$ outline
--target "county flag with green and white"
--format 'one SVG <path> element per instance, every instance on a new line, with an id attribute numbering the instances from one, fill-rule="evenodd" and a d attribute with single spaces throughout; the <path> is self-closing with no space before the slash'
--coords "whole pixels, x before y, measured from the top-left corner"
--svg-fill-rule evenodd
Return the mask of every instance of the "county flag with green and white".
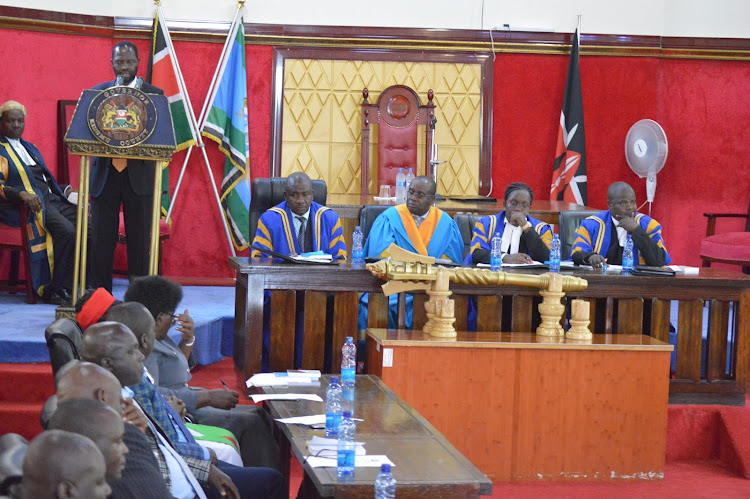
<path id="1" fill-rule="evenodd" d="M 168 41 L 169 33 L 157 12 L 154 18 L 148 67 L 147 78 L 148 82 L 162 89 L 169 101 L 176 141 L 176 152 L 196 144 L 195 133 L 188 118 L 187 101 L 178 77 L 179 71 L 176 65 L 176 57 L 171 48 L 171 40 Z M 162 189 L 162 216 L 166 216 L 170 204 L 168 170 L 165 165 L 163 170 Z"/>
<path id="2" fill-rule="evenodd" d="M 247 101 L 247 77 L 245 61 L 245 43 L 242 17 L 229 34 L 231 40 L 218 77 L 218 82 L 209 107 L 209 111 L 202 126 L 202 135 L 219 143 L 219 148 L 226 156 L 223 178 L 220 191 L 221 204 L 236 248 L 241 251 L 249 246 L 249 211 L 250 199 L 249 178 L 247 178 L 249 150 Z"/>

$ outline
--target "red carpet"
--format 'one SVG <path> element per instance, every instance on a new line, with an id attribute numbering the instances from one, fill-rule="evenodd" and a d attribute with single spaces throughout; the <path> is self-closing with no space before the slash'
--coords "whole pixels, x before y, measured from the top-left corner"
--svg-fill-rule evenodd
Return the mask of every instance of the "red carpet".
<path id="1" fill-rule="evenodd" d="M 705 498 L 724 497 L 750 497 L 750 420 L 750 405 L 742 407 L 674 405 L 669 407 L 665 475 L 665 479 L 656 481 L 576 482 L 559 483 L 549 482 L 495 482 L 492 497 L 576 498 L 675 497 Z M 0 434 L 13 431 L 31 439 L 42 430 L 37 419 L 44 400 L 54 391 L 50 364 L 0 364 Z M 215 364 L 198 368 L 194 373 L 193 385 L 209 388 L 222 388 L 221 379 L 239 391 L 244 390 L 244 381 L 235 375 L 231 359 L 227 358 Z M 297 460 L 292 458 L 290 497 L 295 497 L 302 477 L 302 469 Z M 241 399 L 241 404 L 253 404 L 249 399 Z"/>

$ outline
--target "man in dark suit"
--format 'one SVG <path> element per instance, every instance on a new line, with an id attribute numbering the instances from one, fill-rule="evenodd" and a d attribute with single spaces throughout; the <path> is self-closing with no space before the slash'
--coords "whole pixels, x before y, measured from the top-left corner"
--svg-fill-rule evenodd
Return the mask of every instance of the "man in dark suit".
<path id="1" fill-rule="evenodd" d="M 114 254 L 118 235 L 120 205 L 123 207 L 128 258 L 128 271 L 130 277 L 148 274 L 151 218 L 154 178 L 156 166 L 154 161 L 98 157 L 93 159 L 91 168 L 90 193 L 92 200 L 92 229 L 94 233 L 92 260 L 95 287 L 103 287 L 111 292 Z M 115 76 L 121 78 L 123 86 L 139 87 L 143 92 L 163 95 L 163 90 L 142 81 L 137 75 L 139 60 L 137 48 L 132 42 L 124 41 L 115 45 L 112 52 L 112 66 Z M 93 90 L 103 90 L 118 84 L 118 79 L 94 86 Z"/>

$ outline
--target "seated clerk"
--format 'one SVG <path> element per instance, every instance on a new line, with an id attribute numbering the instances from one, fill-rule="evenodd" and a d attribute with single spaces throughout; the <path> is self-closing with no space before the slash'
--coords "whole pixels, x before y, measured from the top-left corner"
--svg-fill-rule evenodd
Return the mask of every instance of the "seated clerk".
<path id="1" fill-rule="evenodd" d="M 46 166 L 39 149 L 22 138 L 25 127 L 26 108 L 16 101 L 6 101 L 0 108 L 0 199 L 15 204 L 25 204 L 30 208 L 29 223 L 29 237 L 30 260 L 33 284 L 36 291 L 41 292 L 42 302 L 53 304 L 60 304 L 71 299 L 76 231 L 77 192 L 70 186 L 60 186 Z M 9 206 L 0 206 L 0 221 L 15 227 L 21 225 L 17 209 Z"/>
<path id="2" fill-rule="evenodd" d="M 84 360 L 96 363 L 111 371 L 125 387 L 130 387 L 134 394 L 134 398 L 149 420 L 149 425 L 154 427 L 161 438 L 186 461 L 194 460 L 205 469 L 201 474 L 191 467 L 196 477 L 206 487 L 205 494 L 193 479 L 189 484 L 192 488 L 189 497 L 220 497 L 219 490 L 231 497 L 278 497 L 283 488 L 283 479 L 277 471 L 265 468 L 240 468 L 220 461 L 213 463 L 213 456 L 197 443 L 176 413 L 155 388 L 143 366 L 144 357 L 138 348 L 138 341 L 127 326 L 112 322 L 102 322 L 89 327 L 84 335 L 80 353 Z M 144 310 L 145 316 L 153 321 L 148 312 Z"/>
<path id="3" fill-rule="evenodd" d="M 609 186 L 607 193 L 609 210 L 584 219 L 576 231 L 576 238 L 571 250 L 572 261 L 578 265 L 589 264 L 596 268 L 601 267 L 604 262 L 617 265 L 622 264 L 622 255 L 627 236 L 630 233 L 634 247 L 633 259 L 636 265 L 661 266 L 671 263 L 671 258 L 666 250 L 662 237 L 661 225 L 655 220 L 643 214 L 636 212 L 636 199 L 634 190 L 626 182 L 615 182 Z"/>
<path id="4" fill-rule="evenodd" d="M 125 425 L 120 414 L 100 401 L 88 398 L 74 398 L 61 401 L 49 422 L 49 428 L 67 431 L 88 437 L 95 443 L 104 456 L 106 468 L 106 480 L 110 487 L 120 481 L 128 458 L 129 449 L 123 441 L 125 429 Z"/>
<path id="5" fill-rule="evenodd" d="M 310 178 L 304 172 L 293 172 L 286 180 L 284 188 L 284 201 L 262 214 L 259 220 L 252 244 L 286 255 L 299 255 L 307 252 L 320 251 L 330 254 L 334 260 L 347 258 L 347 249 L 338 215 L 332 210 L 313 201 L 313 190 Z M 260 251 L 252 248 L 251 257 L 263 256 Z"/>
<path id="6" fill-rule="evenodd" d="M 170 488 L 172 483 L 179 483 L 179 479 L 170 474 L 170 467 L 166 465 L 165 458 L 166 451 L 160 448 L 158 439 L 149 427 L 146 417 L 136 406 L 131 399 L 123 399 L 121 385 L 111 372 L 95 364 L 79 361 L 72 361 L 58 371 L 56 382 L 57 399 L 62 403 L 69 400 L 82 399 L 92 399 L 105 404 L 117 413 L 125 424 L 122 441 L 129 451 L 119 481 L 110 484 L 112 491 L 111 498 L 126 498 L 139 499 L 147 497 L 156 499 L 171 498 Z"/>
<path id="7" fill-rule="evenodd" d="M 106 468 L 102 453 L 90 439 L 81 435 L 60 430 L 50 430 L 39 434 L 30 444 L 23 460 L 22 497 L 26 499 L 45 498 L 73 498 L 104 499 L 109 496 L 111 490 L 105 479 Z"/>
<path id="8" fill-rule="evenodd" d="M 507 186 L 504 195 L 504 210 L 496 215 L 482 217 L 475 225 L 473 229 L 469 255 L 464 259 L 464 265 L 469 266 L 484 263 L 489 264 L 493 237 L 497 234 L 502 238 L 502 262 L 507 263 L 528 263 L 533 260 L 543 262 L 549 260 L 549 251 L 552 238 L 552 228 L 547 224 L 528 215 L 533 201 L 533 192 L 529 186 L 520 182 L 514 182 Z"/>
<path id="9" fill-rule="evenodd" d="M 238 439 L 244 466 L 279 467 L 279 450 L 272 433 L 273 422 L 268 412 L 257 406 L 238 406 L 239 392 L 227 389 L 208 389 L 187 386 L 192 377 L 190 371 L 194 364 L 191 353 L 195 341 L 193 321 L 186 309 L 182 314 L 174 315 L 183 295 L 182 288 L 179 284 L 159 276 L 148 276 L 134 280 L 129 286 L 125 294 L 125 303 L 134 302 L 143 305 L 153 317 L 155 325 L 153 334 L 156 338 L 149 340 L 154 349 L 148 352 L 143 348 L 144 342 L 140 340 L 142 333 L 133 325 L 126 323 L 139 339 L 142 353 L 146 356 L 145 365 L 163 395 L 175 395 L 184 401 L 187 411 L 195 423 L 216 426 L 230 430 Z M 182 334 L 181 341 L 177 344 L 166 334 L 174 323 Z M 114 318 L 108 312 L 107 319 L 123 323 L 124 317 Z"/>
<path id="10" fill-rule="evenodd" d="M 448 259 L 456 263 L 461 263 L 463 251 L 463 241 L 456 223 L 448 214 L 433 206 L 436 190 L 435 180 L 427 176 L 419 176 L 412 181 L 408 190 L 406 203 L 389 208 L 379 215 L 373 224 L 364 247 L 365 257 L 388 257 L 387 248 L 393 243 L 409 251 L 437 258 Z M 389 327 L 395 327 L 397 320 L 397 294 L 389 297 Z M 367 295 L 363 294 L 360 303 L 359 329 L 366 329 L 366 315 Z M 407 308 L 406 327 L 410 329 L 412 322 L 411 306 L 412 296 L 407 294 Z"/>
<path id="11" fill-rule="evenodd" d="M 345 261 L 347 257 L 347 249 L 338 215 L 332 210 L 313 201 L 313 187 L 310 179 L 304 172 L 294 172 L 287 177 L 284 186 L 284 200 L 261 215 L 252 244 L 284 255 L 295 256 L 305 253 L 319 251 L 330 254 L 333 260 Z M 270 292 L 266 291 L 264 295 L 263 341 L 262 352 L 263 371 L 269 371 L 270 335 Z M 303 344 L 303 325 L 302 314 L 297 314 L 295 349 L 295 367 L 301 367 Z M 251 247 L 251 257 L 263 257 L 263 253 Z"/>

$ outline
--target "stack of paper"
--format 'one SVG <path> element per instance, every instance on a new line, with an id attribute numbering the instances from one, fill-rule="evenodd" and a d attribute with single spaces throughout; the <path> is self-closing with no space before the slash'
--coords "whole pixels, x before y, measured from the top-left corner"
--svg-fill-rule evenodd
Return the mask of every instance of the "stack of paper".
<path id="1" fill-rule="evenodd" d="M 300 385 L 307 385 L 319 382 L 321 374 L 319 370 L 291 370 L 286 372 L 268 373 L 259 373 L 254 375 L 246 381 L 246 386 L 277 386 Z"/>
<path id="2" fill-rule="evenodd" d="M 338 440 L 334 438 L 326 438 L 317 436 L 313 436 L 312 439 L 307 442 L 308 451 L 311 456 L 335 458 L 337 457 L 337 450 Z M 364 446 L 364 442 L 355 442 L 355 456 L 365 455 L 366 453 Z"/>
<path id="3" fill-rule="evenodd" d="M 294 260 L 299 261 L 329 262 L 332 261 L 332 255 L 321 251 L 312 252 L 304 253 L 293 258 Z"/>

